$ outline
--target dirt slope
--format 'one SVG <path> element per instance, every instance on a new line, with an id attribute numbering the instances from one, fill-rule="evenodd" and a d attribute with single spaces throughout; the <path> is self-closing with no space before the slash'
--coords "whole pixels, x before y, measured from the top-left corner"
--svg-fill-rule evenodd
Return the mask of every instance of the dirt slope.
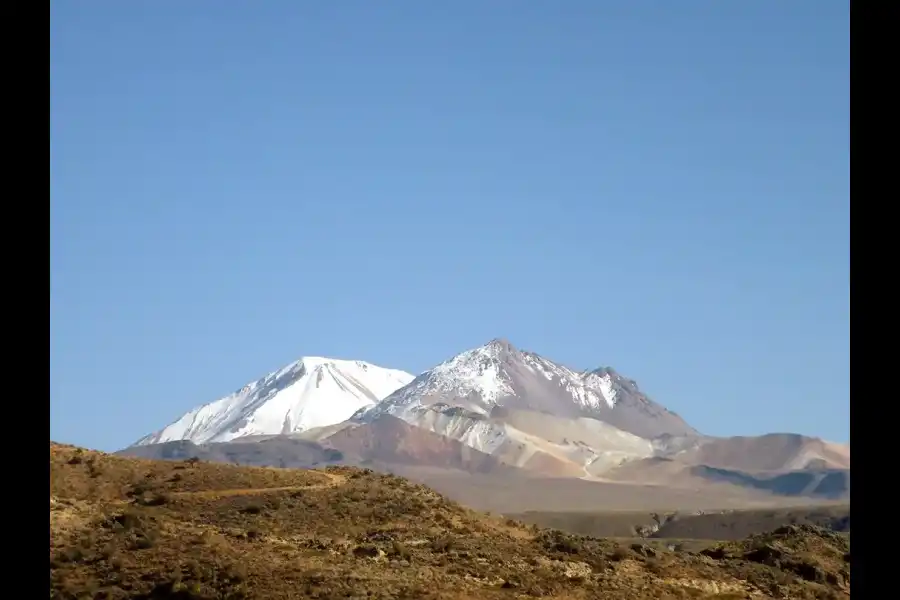
<path id="1" fill-rule="evenodd" d="M 690 464 L 750 472 L 770 472 L 787 471 L 810 468 L 850 469 L 850 450 L 849 446 L 795 434 L 783 434 L 776 433 L 758 436 L 746 437 L 739 436 L 712 440 L 695 449 L 684 452 L 677 457 L 680 461 Z"/>
<path id="2" fill-rule="evenodd" d="M 408 464 L 427 466 L 438 466 L 475 473 L 487 473 L 498 470 L 502 471 L 511 469 L 494 457 L 467 446 L 456 440 L 411 425 L 395 417 L 383 415 L 369 423 L 355 427 L 345 427 L 327 439 L 328 445 L 350 456 L 362 457 L 372 462 L 401 465 Z"/>
<path id="3" fill-rule="evenodd" d="M 707 551 L 707 555 L 667 552 L 529 527 L 467 510 L 423 486 L 392 476 L 346 467 L 307 471 L 116 457 L 50 443 L 50 599 L 102 598 L 121 599 L 178 598 L 182 600 L 321 598 L 493 599 L 530 598 L 584 599 L 591 598 L 843 598 L 849 596 L 848 541 L 815 528 L 796 528 Z"/>

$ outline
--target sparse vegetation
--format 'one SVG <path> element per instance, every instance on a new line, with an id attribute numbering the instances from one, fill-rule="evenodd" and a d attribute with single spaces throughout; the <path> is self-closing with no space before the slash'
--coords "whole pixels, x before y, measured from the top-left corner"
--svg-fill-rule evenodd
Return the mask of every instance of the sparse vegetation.
<path id="1" fill-rule="evenodd" d="M 755 534 L 773 530 L 786 525 L 813 525 L 838 532 L 850 532 L 849 504 L 824 504 L 816 506 L 744 510 L 710 511 L 699 515 L 688 511 L 663 514 L 642 511 L 533 511 L 510 516 L 522 522 L 569 531 L 575 533 L 600 537 L 633 538 L 667 540 L 670 544 L 674 540 L 696 547 L 699 541 L 739 540 Z"/>
<path id="2" fill-rule="evenodd" d="M 610 540 L 539 528 L 508 518 L 477 513 L 450 501 L 432 490 L 398 477 L 339 466 L 315 471 L 241 467 L 225 464 L 150 461 L 116 457 L 50 444 L 51 599 L 70 600 L 85 598 L 127 599 L 178 598 L 183 600 L 320 598 L 492 599 L 533 598 L 739 598 L 752 597 L 833 598 L 849 597 L 849 540 L 845 537 L 807 525 L 786 527 L 743 541 L 711 544 L 703 553 L 670 550 L 661 540 Z"/>

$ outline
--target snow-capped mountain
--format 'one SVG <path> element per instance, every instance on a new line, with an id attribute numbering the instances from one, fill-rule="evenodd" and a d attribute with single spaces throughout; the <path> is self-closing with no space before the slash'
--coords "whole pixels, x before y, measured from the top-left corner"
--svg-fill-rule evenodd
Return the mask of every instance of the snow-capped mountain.
<path id="1" fill-rule="evenodd" d="M 570 419 L 585 417 L 593 418 L 645 439 L 667 436 L 694 436 L 698 433 L 676 414 L 655 403 L 642 393 L 634 382 L 605 367 L 590 371 L 578 372 L 553 362 L 534 353 L 520 351 L 503 339 L 495 339 L 486 345 L 461 353 L 422 374 L 375 405 L 361 409 L 351 419 L 356 422 L 369 422 L 383 413 L 395 416 L 414 424 L 422 420 L 422 409 L 436 405 L 459 408 L 476 415 L 490 416 L 495 407 L 532 411 Z"/>
<path id="2" fill-rule="evenodd" d="M 786 434 L 739 438 L 715 438 L 699 434 L 682 419 L 642 393 L 635 382 L 606 367 L 578 372 L 531 352 L 520 351 L 504 340 L 496 339 L 483 346 L 463 352 L 416 376 L 358 361 L 306 357 L 247 386 L 227 397 L 191 411 L 169 426 L 138 441 L 127 453 L 167 458 L 172 452 L 216 456 L 229 461 L 286 466 L 313 466 L 320 463 L 401 465 L 507 475 L 513 472 L 529 475 L 697 488 L 707 481 L 729 481 L 751 489 L 772 490 L 771 476 L 812 477 L 804 491 L 826 475 L 849 480 L 849 447 Z M 187 450 L 164 442 L 188 444 Z"/>
<path id="3" fill-rule="evenodd" d="M 414 376 L 403 371 L 383 368 L 363 361 L 338 360 L 319 357 L 304 357 L 258 380 L 248 384 L 231 395 L 192 410 L 164 429 L 140 439 L 135 445 L 145 445 L 180 440 L 188 440 L 194 443 L 224 442 L 250 435 L 273 435 L 293 433 L 340 423 L 362 408 L 373 406 L 380 400 L 412 381 Z"/>

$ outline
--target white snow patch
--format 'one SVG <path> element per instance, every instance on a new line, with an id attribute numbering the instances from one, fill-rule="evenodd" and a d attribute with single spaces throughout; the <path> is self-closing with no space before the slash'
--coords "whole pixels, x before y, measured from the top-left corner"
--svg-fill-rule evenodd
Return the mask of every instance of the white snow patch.
<path id="1" fill-rule="evenodd" d="M 617 391 L 614 389 L 611 375 L 607 374 L 600 378 L 599 387 L 600 392 L 610 408 L 614 408 L 616 400 Z"/>
<path id="2" fill-rule="evenodd" d="M 556 380 L 573 398 L 575 402 L 584 408 L 591 409 L 598 409 L 603 402 L 610 408 L 615 408 L 616 393 L 612 377 L 608 374 L 601 376 L 592 373 L 582 374 L 529 353 L 524 353 L 525 364 L 542 375 L 548 380 Z"/>
<path id="3" fill-rule="evenodd" d="M 413 375 L 399 370 L 387 369 L 361 361 L 338 360 L 319 357 L 304 357 L 256 381 L 246 385 L 232 395 L 194 409 L 164 429 L 140 440 L 138 445 L 190 439 L 193 443 L 223 442 L 250 435 L 270 435 L 301 432 L 309 429 L 331 425 L 344 421 L 361 408 L 372 405 L 413 380 Z"/>
<path id="4" fill-rule="evenodd" d="M 430 391 L 448 392 L 452 391 L 464 395 L 475 391 L 486 404 L 495 404 L 500 397 L 513 393 L 511 388 L 501 373 L 497 358 L 498 349 L 493 344 L 464 352 L 441 364 L 431 370 Z"/>

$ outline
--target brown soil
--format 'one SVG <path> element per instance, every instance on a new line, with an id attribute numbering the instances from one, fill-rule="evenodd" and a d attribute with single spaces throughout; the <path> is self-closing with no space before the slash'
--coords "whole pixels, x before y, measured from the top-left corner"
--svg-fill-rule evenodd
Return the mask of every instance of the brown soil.
<path id="1" fill-rule="evenodd" d="M 131 599 L 177 598 L 183 600 L 320 598 L 494 599 L 533 598 L 579 599 L 598 598 L 849 598 L 849 541 L 844 537 L 810 526 L 785 527 L 772 533 L 692 553 L 544 530 L 470 511 L 425 487 L 394 476 L 346 467 L 309 471 L 123 458 L 50 443 L 50 598 L 62 600 L 86 598 Z"/>

